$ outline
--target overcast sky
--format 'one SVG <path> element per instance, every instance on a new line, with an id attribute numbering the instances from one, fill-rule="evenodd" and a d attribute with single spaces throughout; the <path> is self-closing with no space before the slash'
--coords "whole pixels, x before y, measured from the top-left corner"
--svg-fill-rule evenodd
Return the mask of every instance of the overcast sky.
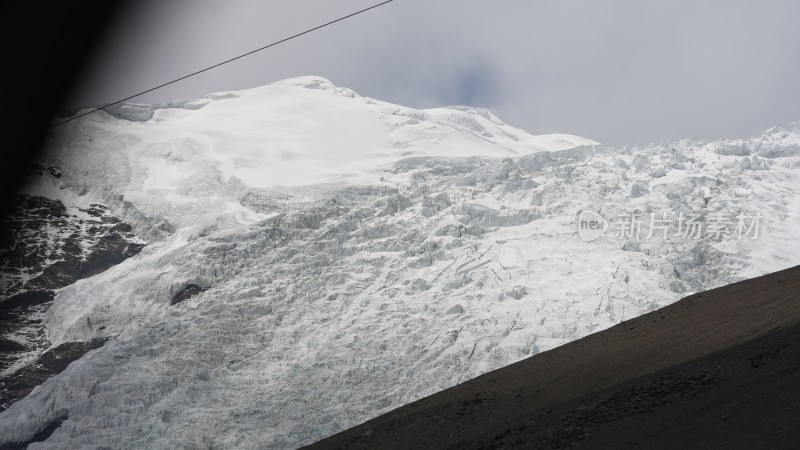
<path id="1" fill-rule="evenodd" d="M 299 75 L 319 75 L 366 96 L 418 108 L 462 104 L 486 107 L 510 124 L 537 134 L 557 132 L 576 134 L 614 145 L 641 144 L 667 139 L 741 137 L 800 119 L 800 2 L 793 0 L 676 0 L 652 1 L 630 0 L 397 0 L 377 9 L 134 100 L 144 103 L 194 98 L 213 92 L 248 88 Z M 126 14 L 107 41 L 72 103 L 79 105 L 108 103 L 379 2 L 375 0 L 259 0 L 141 0 Z"/>

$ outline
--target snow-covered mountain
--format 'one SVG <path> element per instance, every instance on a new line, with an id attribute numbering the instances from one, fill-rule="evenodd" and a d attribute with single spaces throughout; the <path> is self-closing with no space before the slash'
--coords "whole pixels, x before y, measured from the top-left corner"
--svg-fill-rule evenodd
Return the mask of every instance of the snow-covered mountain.
<path id="1" fill-rule="evenodd" d="M 26 441 L 52 423 L 61 423 L 45 442 L 31 444 L 31 449 L 94 448 L 293 448 L 316 440 L 441 389 L 668 304 L 686 294 L 800 264 L 800 122 L 746 139 L 676 143 L 616 149 L 570 135 L 534 136 L 507 125 L 487 111 L 464 107 L 417 110 L 362 97 L 318 77 L 303 77 L 245 91 L 214 94 L 198 100 L 157 105 L 126 105 L 72 122 L 51 140 L 46 164 L 61 172 L 58 181 L 45 171 L 24 192 L 77 205 L 99 204 L 131 226 L 134 234 L 148 243 L 140 253 L 103 272 L 60 289 L 44 317 L 50 346 L 108 340 L 0 414 L 0 443 Z"/>

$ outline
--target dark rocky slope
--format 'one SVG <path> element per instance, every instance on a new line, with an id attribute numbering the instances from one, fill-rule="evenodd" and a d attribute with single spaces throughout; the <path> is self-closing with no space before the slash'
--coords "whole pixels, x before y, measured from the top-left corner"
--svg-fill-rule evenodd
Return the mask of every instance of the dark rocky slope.
<path id="1" fill-rule="evenodd" d="M 480 377 L 405 406 L 307 447 L 311 448 L 621 448 L 795 448 L 800 440 L 800 307 L 800 266 L 776 273 L 690 296 L 672 305 Z"/>
<path id="2" fill-rule="evenodd" d="M 131 226 L 108 212 L 102 204 L 92 204 L 87 209 L 64 205 L 61 201 L 40 196 L 18 195 L 13 208 L 0 224 L 0 412 L 24 396 L 44 380 L 60 372 L 70 363 L 92 349 L 101 346 L 103 341 L 87 343 L 67 343 L 41 353 L 51 345 L 44 334 L 43 315 L 54 299 L 56 290 L 88 277 L 98 274 L 140 252 L 144 245 L 133 233 Z"/>

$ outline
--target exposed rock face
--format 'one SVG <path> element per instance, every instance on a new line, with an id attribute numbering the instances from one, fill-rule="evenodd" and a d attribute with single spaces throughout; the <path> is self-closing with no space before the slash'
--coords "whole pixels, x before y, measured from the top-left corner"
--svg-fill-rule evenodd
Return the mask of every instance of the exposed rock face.
<path id="1" fill-rule="evenodd" d="M 31 291 L 15 295 L 0 304 L 0 367 L 0 372 L 5 373 L 14 362 L 27 355 L 33 350 L 44 348 L 48 345 L 44 335 L 42 322 L 43 314 L 51 303 L 54 297 L 53 291 L 47 290 L 43 291 Z M 7 382 L 3 378 L 2 383 Z"/>
<path id="2" fill-rule="evenodd" d="M 171 304 L 174 305 L 190 298 L 201 293 L 208 288 L 203 288 L 194 284 L 189 284 L 175 295 L 171 301 Z"/>
<path id="3" fill-rule="evenodd" d="M 36 386 L 51 376 L 61 372 L 69 363 L 77 359 L 87 351 L 103 344 L 92 341 L 65 343 L 40 354 L 50 343 L 44 333 L 43 316 L 54 299 L 55 291 L 79 280 L 98 274 L 140 252 L 144 245 L 133 233 L 130 225 L 108 213 L 105 206 L 93 203 L 87 208 L 67 207 L 61 201 L 40 196 L 19 195 L 15 207 L 0 225 L 0 331 L 0 410 L 6 409 L 10 404 L 26 395 Z M 56 169 L 52 167 L 36 171 L 41 174 L 45 171 L 57 179 L 62 174 Z"/>
<path id="4" fill-rule="evenodd" d="M 31 439 L 23 442 L 11 443 L 0 445 L 0 450 L 26 450 L 30 444 L 46 441 L 54 431 L 60 427 L 67 418 L 68 416 L 64 415 L 50 422 L 42 430 L 34 435 Z"/>
<path id="5" fill-rule="evenodd" d="M 0 235 L 0 298 L 25 291 L 57 289 L 101 272 L 140 252 L 144 245 L 133 233 L 130 225 L 107 213 L 105 205 L 93 204 L 88 208 L 74 208 L 78 211 L 69 211 L 61 201 L 38 196 L 20 195 L 16 204 L 10 215 L 2 224 Z"/>
<path id="6" fill-rule="evenodd" d="M 0 389 L 0 410 L 5 410 L 14 402 L 24 397 L 40 384 L 52 376 L 61 372 L 72 362 L 78 359 L 90 350 L 102 347 L 105 342 L 103 339 L 93 339 L 86 342 L 71 342 L 62 344 L 46 351 L 31 364 L 27 365 L 10 376 L 3 379 L 3 383 Z"/>

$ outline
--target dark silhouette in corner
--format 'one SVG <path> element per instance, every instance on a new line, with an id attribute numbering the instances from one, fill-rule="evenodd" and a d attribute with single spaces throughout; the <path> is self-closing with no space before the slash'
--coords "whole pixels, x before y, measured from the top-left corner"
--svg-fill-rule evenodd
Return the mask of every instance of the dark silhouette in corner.
<path id="1" fill-rule="evenodd" d="M 114 23 L 127 10 L 128 2 L 34 2 L 17 1 L 4 3 L 0 29 L 3 44 L 3 97 L 2 120 L 4 145 L 0 155 L 0 218 L 5 217 L 14 199 L 14 194 L 21 183 L 35 168 L 31 163 L 35 161 L 48 134 L 51 120 L 63 106 L 86 68 L 91 64 L 95 50 Z"/>

